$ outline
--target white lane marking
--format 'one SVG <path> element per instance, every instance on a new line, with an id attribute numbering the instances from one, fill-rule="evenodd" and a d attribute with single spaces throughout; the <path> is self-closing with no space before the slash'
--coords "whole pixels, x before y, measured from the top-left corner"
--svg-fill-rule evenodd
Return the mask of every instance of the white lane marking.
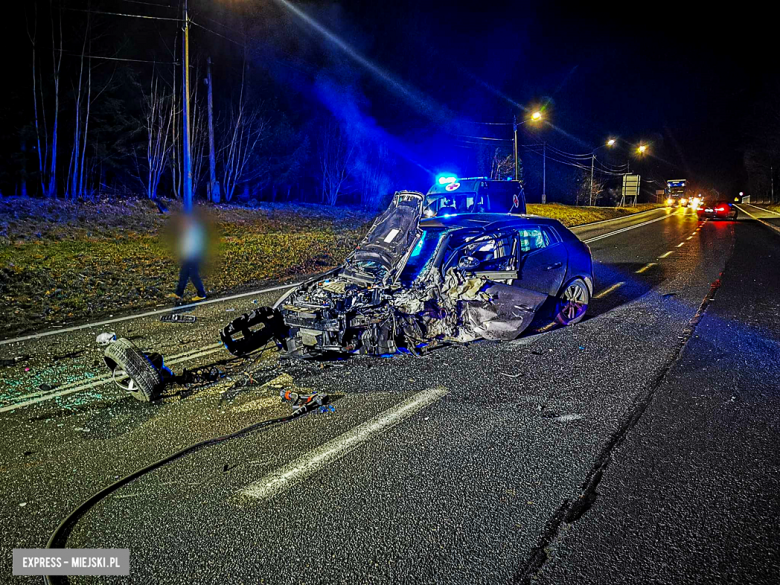
<path id="1" fill-rule="evenodd" d="M 71 388 L 65 388 L 61 387 L 55 391 L 50 392 L 42 396 L 38 393 L 18 397 L 19 401 L 28 398 L 32 399 L 22 402 L 18 402 L 0 408 L 0 413 L 6 412 L 41 402 L 87 390 L 113 382 L 113 376 L 110 374 L 95 378 L 91 382 L 82 384 Z M 196 353 L 180 357 L 176 359 L 169 359 L 166 363 L 171 365 L 180 363 L 215 353 L 221 350 L 221 344 L 217 344 L 219 347 Z M 30 397 L 39 396 L 35 398 Z"/>
<path id="2" fill-rule="evenodd" d="M 116 318 L 98 322 L 65 328 L 62 328 L 25 336 L 3 340 L 0 340 L 0 345 L 4 345 L 12 343 L 45 337 L 53 335 L 106 325 L 145 317 L 158 315 L 171 312 L 210 304 L 223 302 L 245 297 L 292 288 L 302 283 L 297 282 L 291 284 L 278 286 L 234 295 L 217 299 L 213 299 L 185 305 L 171 307 L 123 317 Z"/>
<path id="3" fill-rule="evenodd" d="M 683 242 L 679 243 L 676 247 L 678 247 L 679 248 L 683 246 L 685 242 Z"/>
<path id="4" fill-rule="evenodd" d="M 688 237 L 687 236 L 686 240 L 690 240 L 694 237 L 692 235 Z"/>
<path id="5" fill-rule="evenodd" d="M 736 206 L 739 210 L 743 212 L 755 220 L 768 227 L 778 233 L 780 233 L 780 228 L 763 220 L 763 219 L 757 217 L 745 210 L 740 206 Z M 751 206 L 754 207 L 756 206 Z"/>
<path id="6" fill-rule="evenodd" d="M 628 231 L 635 229 L 660 221 L 664 220 L 676 214 L 672 213 L 656 219 L 651 220 L 637 224 L 611 232 L 582 241 L 587 244 Z"/>
<path id="7" fill-rule="evenodd" d="M 746 204 L 744 205 L 749 205 L 754 208 L 762 211 L 770 213 L 775 215 L 780 216 L 780 213 L 776 212 L 772 210 L 761 207 L 751 204 Z"/>
<path id="8" fill-rule="evenodd" d="M 328 442 L 274 471 L 257 481 L 252 483 L 235 493 L 231 498 L 236 503 L 248 500 L 260 501 L 272 498 L 345 456 L 346 454 L 396 425 L 445 396 L 449 392 L 444 388 L 433 388 L 419 392 L 407 400 Z"/>
<path id="9" fill-rule="evenodd" d="M 636 271 L 635 273 L 639 274 L 644 272 L 657 264 L 655 262 L 651 262 Z"/>
<path id="10" fill-rule="evenodd" d="M 204 347 L 186 351 L 175 355 L 169 356 L 166 363 L 179 363 L 198 356 L 191 355 L 200 352 L 220 348 L 224 345 L 220 343 L 216 343 Z M 87 380 L 83 379 L 67 383 L 57 387 L 58 392 L 72 387 L 113 377 L 109 374 L 101 374 L 103 375 L 93 376 Z M 15 397 L 11 400 L 20 400 L 50 393 L 54 390 L 40 391 Z"/>
<path id="11" fill-rule="evenodd" d="M 665 258 L 673 254 L 673 251 L 668 251 L 657 258 L 661 259 Z"/>
<path id="12" fill-rule="evenodd" d="M 626 283 L 624 282 L 619 282 L 600 292 L 600 293 L 594 296 L 595 299 L 599 299 L 604 297 L 606 296 L 620 287 Z"/>

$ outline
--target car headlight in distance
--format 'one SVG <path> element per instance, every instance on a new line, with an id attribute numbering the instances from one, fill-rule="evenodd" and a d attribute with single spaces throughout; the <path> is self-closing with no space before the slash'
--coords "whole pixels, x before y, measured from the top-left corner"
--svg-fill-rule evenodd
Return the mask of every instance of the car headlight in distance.
<path id="1" fill-rule="evenodd" d="M 698 198 L 693 198 L 691 205 L 692 208 L 697 209 L 701 204 L 701 200 Z"/>
<path id="2" fill-rule="evenodd" d="M 680 204 L 683 206 L 687 205 L 688 201 L 686 198 L 682 198 L 680 201 Z"/>
<path id="3" fill-rule="evenodd" d="M 666 201 L 666 205 L 671 206 L 673 204 L 673 200 L 672 198 L 668 198 Z"/>

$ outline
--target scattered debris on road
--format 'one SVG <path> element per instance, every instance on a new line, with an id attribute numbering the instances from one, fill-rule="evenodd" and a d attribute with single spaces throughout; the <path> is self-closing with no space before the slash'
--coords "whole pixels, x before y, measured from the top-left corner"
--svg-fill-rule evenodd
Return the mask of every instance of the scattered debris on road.
<path id="1" fill-rule="evenodd" d="M 186 323 L 191 324 L 197 322 L 197 317 L 189 315 L 173 314 L 164 315 L 159 318 L 160 322 L 173 323 Z"/>
<path id="2" fill-rule="evenodd" d="M 106 332 L 98 335 L 96 339 L 97 344 L 102 346 L 106 346 L 116 341 L 117 337 L 116 338 L 116 333 L 112 332 Z"/>

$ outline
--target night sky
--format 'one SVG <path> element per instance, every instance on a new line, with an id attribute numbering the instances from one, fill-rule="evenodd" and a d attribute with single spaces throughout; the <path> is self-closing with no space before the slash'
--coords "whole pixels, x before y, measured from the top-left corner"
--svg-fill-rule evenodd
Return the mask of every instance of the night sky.
<path id="1" fill-rule="evenodd" d="M 771 36 L 760 16 L 752 11 L 741 12 L 735 7 L 680 8 L 681 4 L 582 4 L 489 2 L 419 2 L 400 0 L 379 9 L 375 3 L 341 3 L 342 11 L 321 11 L 322 21 L 359 47 L 373 61 L 460 116 L 475 120 L 508 120 L 517 109 L 496 95 L 500 92 L 521 104 L 549 103 L 550 121 L 559 131 L 547 127 L 539 136 L 570 152 L 582 153 L 602 144 L 608 136 L 618 136 L 630 142 L 647 141 L 654 155 L 644 170 L 661 179 L 683 177 L 723 190 L 739 189 L 744 179 L 740 148 L 751 103 L 771 69 L 766 66 Z M 404 100 L 392 100 L 390 110 L 414 117 L 414 107 Z M 398 122 L 374 96 L 372 103 L 379 119 Z"/>
<path id="2" fill-rule="evenodd" d="M 583 4 L 503 2 L 458 2 L 399 0 L 381 3 L 355 0 L 292 2 L 351 47 L 345 51 L 275 0 L 189 0 L 195 18 L 237 39 L 217 23 L 249 31 L 249 58 L 255 71 L 269 80 L 266 91 L 300 121 L 315 102 L 343 116 L 357 117 L 418 172 L 409 181 L 425 183 L 433 172 L 454 168 L 468 173 L 463 148 L 458 147 L 457 135 L 511 136 L 511 128 L 479 126 L 476 121 L 509 121 L 522 111 L 513 103 L 533 107 L 544 104 L 549 122 L 540 130 L 522 126 L 521 142 L 547 142 L 571 153 L 586 153 L 613 136 L 623 140 L 623 150 L 603 155 L 609 164 L 624 162 L 631 144 L 646 141 L 653 156 L 632 165 L 632 169 L 660 181 L 683 177 L 726 193 L 743 189 L 745 180 L 741 149 L 748 126 L 755 127 L 751 105 L 776 74 L 769 17 L 746 7 L 717 8 L 713 2 L 702 8 L 657 3 Z M 123 56 L 171 58 L 160 51 L 160 39 L 172 38 L 171 23 L 104 18 L 101 41 L 92 51 Z M 13 109 L 28 107 L 29 49 L 22 14 L 4 42 L 21 57 L 8 64 L 8 75 L 19 80 L 8 93 L 3 116 L 12 121 L 19 119 Z M 235 84 L 241 56 L 235 44 L 199 29 L 193 29 L 194 54 L 207 50 L 220 65 L 214 75 L 217 89 Z M 94 0 L 91 7 L 167 15 L 148 4 L 166 4 L 176 11 L 177 1 Z M 79 18 L 78 12 L 66 12 L 67 19 Z M 64 5 L 85 5 L 75 0 Z"/>

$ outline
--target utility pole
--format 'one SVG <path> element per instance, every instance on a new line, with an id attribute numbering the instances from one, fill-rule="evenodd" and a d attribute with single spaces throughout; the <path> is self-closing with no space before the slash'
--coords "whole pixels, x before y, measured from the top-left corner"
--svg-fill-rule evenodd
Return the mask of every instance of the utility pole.
<path id="1" fill-rule="evenodd" d="M 193 208 L 192 193 L 192 176 L 190 142 L 190 133 L 189 118 L 190 110 L 189 79 L 189 51 L 188 34 L 189 30 L 188 9 L 188 0 L 184 0 L 183 5 L 183 20 L 184 26 L 182 40 L 183 44 L 182 55 L 182 65 L 183 69 L 182 78 L 182 106 L 183 166 L 182 172 L 183 176 L 183 191 L 182 195 L 185 213 L 191 213 Z"/>
<path id="2" fill-rule="evenodd" d="M 774 203 L 774 181 L 773 170 L 773 166 L 770 166 L 770 182 L 771 196 L 770 203 Z"/>
<path id="3" fill-rule="evenodd" d="M 209 139 L 210 188 L 209 193 L 212 203 L 219 203 L 221 197 L 219 184 L 216 179 L 215 149 L 214 142 L 213 117 L 212 79 L 211 70 L 211 58 L 207 57 L 207 75 L 208 115 Z"/>
<path id="4" fill-rule="evenodd" d="M 590 194 L 589 205 L 592 206 L 593 204 L 593 191 L 594 175 L 595 153 L 593 153 L 592 156 L 591 166 L 590 183 Z"/>
<path id="5" fill-rule="evenodd" d="M 546 205 L 546 141 L 543 144 L 543 180 L 542 199 L 541 203 Z"/>
<path id="6" fill-rule="evenodd" d="M 514 140 L 513 139 L 514 162 L 514 180 L 519 181 L 518 155 L 518 142 L 517 133 L 518 127 L 517 123 L 516 114 L 513 118 Z"/>

